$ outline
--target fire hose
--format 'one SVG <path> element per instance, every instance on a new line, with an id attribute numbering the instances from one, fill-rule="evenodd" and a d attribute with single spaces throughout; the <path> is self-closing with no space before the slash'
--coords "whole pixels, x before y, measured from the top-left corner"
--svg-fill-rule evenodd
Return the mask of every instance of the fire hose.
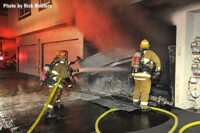
<path id="1" fill-rule="evenodd" d="M 42 110 L 37 118 L 31 127 L 28 131 L 27 133 L 31 133 L 37 125 L 41 119 L 47 109 L 50 102 L 55 94 L 55 93 L 57 90 L 59 84 L 62 78 L 60 76 L 59 78 L 51 93 L 48 98 Z"/>
<path id="2" fill-rule="evenodd" d="M 173 133 L 176 129 L 178 125 L 178 117 L 174 114 L 166 110 L 159 108 L 154 107 L 150 107 L 152 110 L 164 113 L 168 115 L 169 115 L 174 118 L 174 124 L 172 128 L 167 132 L 169 133 Z M 95 123 L 95 129 L 96 133 L 101 133 L 101 131 L 99 129 L 98 125 L 101 119 L 110 113 L 116 111 L 120 110 L 116 108 L 111 108 L 111 109 L 105 112 L 97 118 L 96 122 Z"/>
<path id="3" fill-rule="evenodd" d="M 191 128 L 189 127 L 200 125 L 200 121 L 194 121 L 196 122 L 192 122 L 187 124 L 182 127 L 181 128 L 179 131 L 179 133 L 183 133 L 186 129 Z"/>
<path id="4" fill-rule="evenodd" d="M 169 133 L 173 133 L 176 129 L 178 125 L 178 121 L 179 121 L 177 116 L 171 112 L 163 109 L 154 107 L 150 107 L 152 110 L 164 113 L 171 116 L 174 120 L 174 124 L 172 128 L 167 132 Z M 105 112 L 98 117 L 95 123 L 95 129 L 96 133 L 101 133 L 98 126 L 100 121 L 101 121 L 101 119 L 110 113 L 116 111 L 120 110 L 116 108 L 111 108 L 111 109 Z M 158 103 L 161 103 L 172 106 L 172 103 L 161 97 L 155 98 L 157 97 L 151 97 L 155 100 L 152 101 L 158 101 Z M 86 87 L 90 93 L 92 93 L 90 89 L 87 87 Z M 115 99 L 111 96 L 110 95 L 111 99 L 115 101 Z"/>
<path id="5" fill-rule="evenodd" d="M 170 130 L 169 129 L 168 133 L 173 133 L 176 129 L 178 125 L 178 117 L 173 113 L 169 111 L 159 108 L 154 107 L 150 107 L 152 110 L 164 113 L 168 115 L 169 115 L 174 118 L 174 124 Z"/>
<path id="6" fill-rule="evenodd" d="M 96 122 L 95 123 L 95 129 L 96 133 L 101 133 L 99 129 L 98 125 L 101 119 L 107 115 L 108 114 L 115 111 L 116 111 L 120 110 L 116 108 L 111 108 L 111 109 L 105 112 L 97 118 Z"/>

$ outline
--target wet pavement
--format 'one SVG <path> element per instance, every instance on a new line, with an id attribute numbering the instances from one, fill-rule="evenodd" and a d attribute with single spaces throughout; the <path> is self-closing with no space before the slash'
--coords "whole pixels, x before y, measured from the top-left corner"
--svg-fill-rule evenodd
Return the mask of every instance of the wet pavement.
<path id="1" fill-rule="evenodd" d="M 23 133 L 27 132 L 39 114 L 42 108 L 48 97 L 48 88 L 39 86 L 38 78 L 33 76 L 17 73 L 12 70 L 0 68 L 0 133 L 12 132 L 15 133 Z M 62 101 L 65 107 L 63 111 L 57 111 L 58 119 L 50 121 L 45 121 L 43 118 L 33 132 L 38 133 L 88 133 L 95 132 L 95 122 L 98 117 L 104 112 L 109 109 L 99 105 L 89 102 L 91 100 L 99 98 L 99 97 L 92 94 L 88 94 L 80 92 L 78 88 L 70 89 L 65 89 L 62 96 Z M 156 112 L 142 113 L 138 111 L 131 112 L 119 111 L 110 114 L 104 118 L 100 121 L 99 126 L 100 130 L 104 133 L 121 133 L 149 128 L 160 124 L 166 122 L 169 118 L 162 114 Z"/>

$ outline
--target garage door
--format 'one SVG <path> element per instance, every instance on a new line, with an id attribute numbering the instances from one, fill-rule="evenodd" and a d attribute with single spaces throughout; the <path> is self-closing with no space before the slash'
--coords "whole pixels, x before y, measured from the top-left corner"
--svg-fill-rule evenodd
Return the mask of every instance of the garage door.
<path id="1" fill-rule="evenodd" d="M 76 56 L 80 56 L 83 50 L 79 40 L 78 39 L 75 39 L 71 40 L 67 40 L 58 42 L 54 42 L 48 43 L 43 44 L 43 65 L 46 64 L 52 63 L 51 62 L 55 57 L 57 51 L 63 50 L 67 50 L 69 54 L 69 59 L 70 61 L 74 61 L 76 58 Z M 78 67 L 79 65 L 77 64 L 75 65 L 74 66 L 74 67 Z"/>
<path id="2" fill-rule="evenodd" d="M 20 46 L 19 49 L 19 72 L 25 73 L 33 75 L 37 75 L 37 63 L 35 62 L 37 62 L 36 58 L 37 60 L 36 49 L 36 45 L 29 45 L 25 46 Z"/>

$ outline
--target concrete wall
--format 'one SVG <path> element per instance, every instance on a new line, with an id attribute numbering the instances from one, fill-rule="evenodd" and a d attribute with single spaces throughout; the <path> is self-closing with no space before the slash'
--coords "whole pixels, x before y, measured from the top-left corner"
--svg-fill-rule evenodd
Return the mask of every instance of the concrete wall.
<path id="1" fill-rule="evenodd" d="M 0 30 L 1 32 L 0 37 L 5 37 L 9 36 L 8 22 L 8 17 L 6 16 L 0 16 Z"/>
<path id="2" fill-rule="evenodd" d="M 39 9 L 34 7 L 34 4 L 38 3 L 38 0 L 32 0 L 31 2 L 33 6 L 33 8 L 31 8 L 31 15 L 23 19 L 19 20 L 18 19 L 18 10 L 17 8 L 11 9 L 8 10 L 8 24 L 12 29 L 16 37 L 16 41 L 17 47 L 20 47 L 26 45 L 31 45 L 36 44 L 37 49 L 35 55 L 37 59 L 36 65 L 38 68 L 38 73 L 34 75 L 38 75 L 42 68 L 42 45 L 45 43 L 52 43 L 69 40 L 76 39 L 80 40 L 79 41 L 80 45 L 79 53 L 73 53 L 71 54 L 76 54 L 82 57 L 83 57 L 83 36 L 81 32 L 74 26 L 74 12 L 72 8 L 72 5 L 71 0 L 53 0 L 52 6 L 54 6 L 52 8 L 48 8 L 41 11 L 39 11 Z M 13 4 L 14 2 L 16 5 L 17 0 L 13 0 Z M 19 59 L 17 53 L 17 60 Z"/>
<path id="3" fill-rule="evenodd" d="M 12 37 L 13 37 L 13 35 L 12 31 L 8 25 L 8 16 L 0 16 L 0 37 L 4 38 L 2 39 L 0 39 L 0 42 L 2 42 L 2 50 L 7 53 L 4 56 L 5 60 L 7 58 L 9 58 L 16 54 L 16 44 L 15 40 L 10 39 L 6 39 Z"/>
<path id="4" fill-rule="evenodd" d="M 3 58 L 6 58 L 4 59 L 9 58 L 15 55 L 16 53 L 16 44 L 15 40 L 7 40 L 3 39 L 5 40 L 0 40 L 2 43 L 2 50 L 8 54 L 4 56 L 6 57 Z"/>
<path id="5" fill-rule="evenodd" d="M 6 16 L 0 16 L 0 28 L 5 27 L 9 26 L 8 25 L 8 17 Z"/>
<path id="6" fill-rule="evenodd" d="M 32 8 L 31 11 L 31 16 L 26 17 L 25 19 L 19 20 L 18 19 L 18 10 L 17 8 L 11 9 L 8 10 L 9 17 L 8 18 L 8 23 L 11 27 L 17 36 L 35 31 L 49 27 L 61 24 L 62 23 L 72 24 L 73 22 L 73 12 L 71 4 L 71 0 L 53 0 L 52 8 L 45 9 L 41 11 L 40 12 L 38 8 Z M 37 1 L 39 0 L 33 0 L 31 1 L 33 5 L 39 2 Z M 15 0 L 14 3 L 16 3 Z"/>
<path id="7" fill-rule="evenodd" d="M 195 36 L 199 35 L 199 29 L 200 25 L 199 12 L 193 12 L 199 9 L 200 9 L 200 4 L 198 5 L 191 5 L 174 13 L 173 12 L 172 18 L 173 24 L 177 26 L 177 30 L 176 53 L 176 69 L 175 88 L 175 106 L 178 107 L 185 109 L 192 107 L 192 103 L 188 100 L 187 94 L 188 90 L 188 82 L 189 78 L 192 74 L 191 69 L 192 59 L 191 46 L 191 42 L 195 40 Z"/>
<path id="8" fill-rule="evenodd" d="M 194 23 L 195 23 L 194 34 L 198 36 L 200 36 L 200 11 L 198 12 L 195 13 L 195 11 L 193 14 L 195 18 Z"/>
<path id="9" fill-rule="evenodd" d="M 36 65 L 38 68 L 38 73 L 34 74 L 38 76 L 39 76 L 39 74 L 42 69 L 42 57 L 43 59 L 42 50 L 42 45 L 46 43 L 54 43 L 66 40 L 69 40 L 78 39 L 79 41 L 80 46 L 79 53 L 69 53 L 69 56 L 73 56 L 74 57 L 78 56 L 83 57 L 83 36 L 81 32 L 75 27 L 71 26 L 64 26 L 60 25 L 62 26 L 57 26 L 56 28 L 40 32 L 34 33 L 29 35 L 21 36 L 17 38 L 17 44 L 18 48 L 20 46 L 36 44 L 37 45 L 37 49 L 35 55 L 37 59 Z M 18 60 L 18 55 L 17 58 Z M 77 55 L 74 55 L 75 54 Z"/>

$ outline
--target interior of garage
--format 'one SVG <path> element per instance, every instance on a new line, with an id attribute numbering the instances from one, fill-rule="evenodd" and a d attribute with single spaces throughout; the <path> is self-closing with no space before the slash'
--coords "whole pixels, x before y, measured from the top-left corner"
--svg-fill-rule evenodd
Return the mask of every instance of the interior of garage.
<path id="1" fill-rule="evenodd" d="M 0 63 L 0 132 L 39 132 L 98 132 L 134 132 L 138 133 L 149 132 L 180 132 L 183 126 L 196 121 L 199 122 L 200 99 L 199 76 L 200 73 L 198 63 L 200 47 L 200 3 L 196 0 L 113 0 L 100 0 L 96 1 L 92 0 L 62 0 L 58 1 L 48 0 L 1 0 L 0 5 L 0 49 L 3 59 Z M 79 70 L 71 77 L 72 89 L 65 85 L 61 99 L 64 105 L 64 110 L 55 113 L 59 116 L 56 120 L 48 121 L 42 116 L 40 122 L 35 125 L 34 129 L 31 129 L 37 120 L 40 113 L 44 109 L 50 95 L 48 86 L 40 85 L 40 78 L 46 64 L 50 64 L 60 50 L 68 50 L 68 61 L 79 61 L 71 66 L 75 70 Z M 150 42 L 150 47 L 159 57 L 161 61 L 161 73 L 158 79 L 152 81 L 151 91 L 148 106 L 160 108 L 146 113 L 142 112 L 133 106 L 132 99 L 133 92 L 135 85 L 131 74 L 133 70 L 131 66 L 132 57 L 140 47 L 140 41 L 146 39 Z M 200 128 L 199 126 L 192 126 L 184 132 L 197 132 Z M 159 113 L 159 109 L 163 109 L 172 113 L 180 120 L 177 122 L 176 117 L 171 116 L 165 112 Z M 21 8 L 17 4 L 27 4 L 30 6 Z M 112 113 L 102 117 L 106 111 L 114 111 Z M 46 7 L 36 7 L 37 3 Z M 111 110 L 116 107 L 118 110 Z"/>

